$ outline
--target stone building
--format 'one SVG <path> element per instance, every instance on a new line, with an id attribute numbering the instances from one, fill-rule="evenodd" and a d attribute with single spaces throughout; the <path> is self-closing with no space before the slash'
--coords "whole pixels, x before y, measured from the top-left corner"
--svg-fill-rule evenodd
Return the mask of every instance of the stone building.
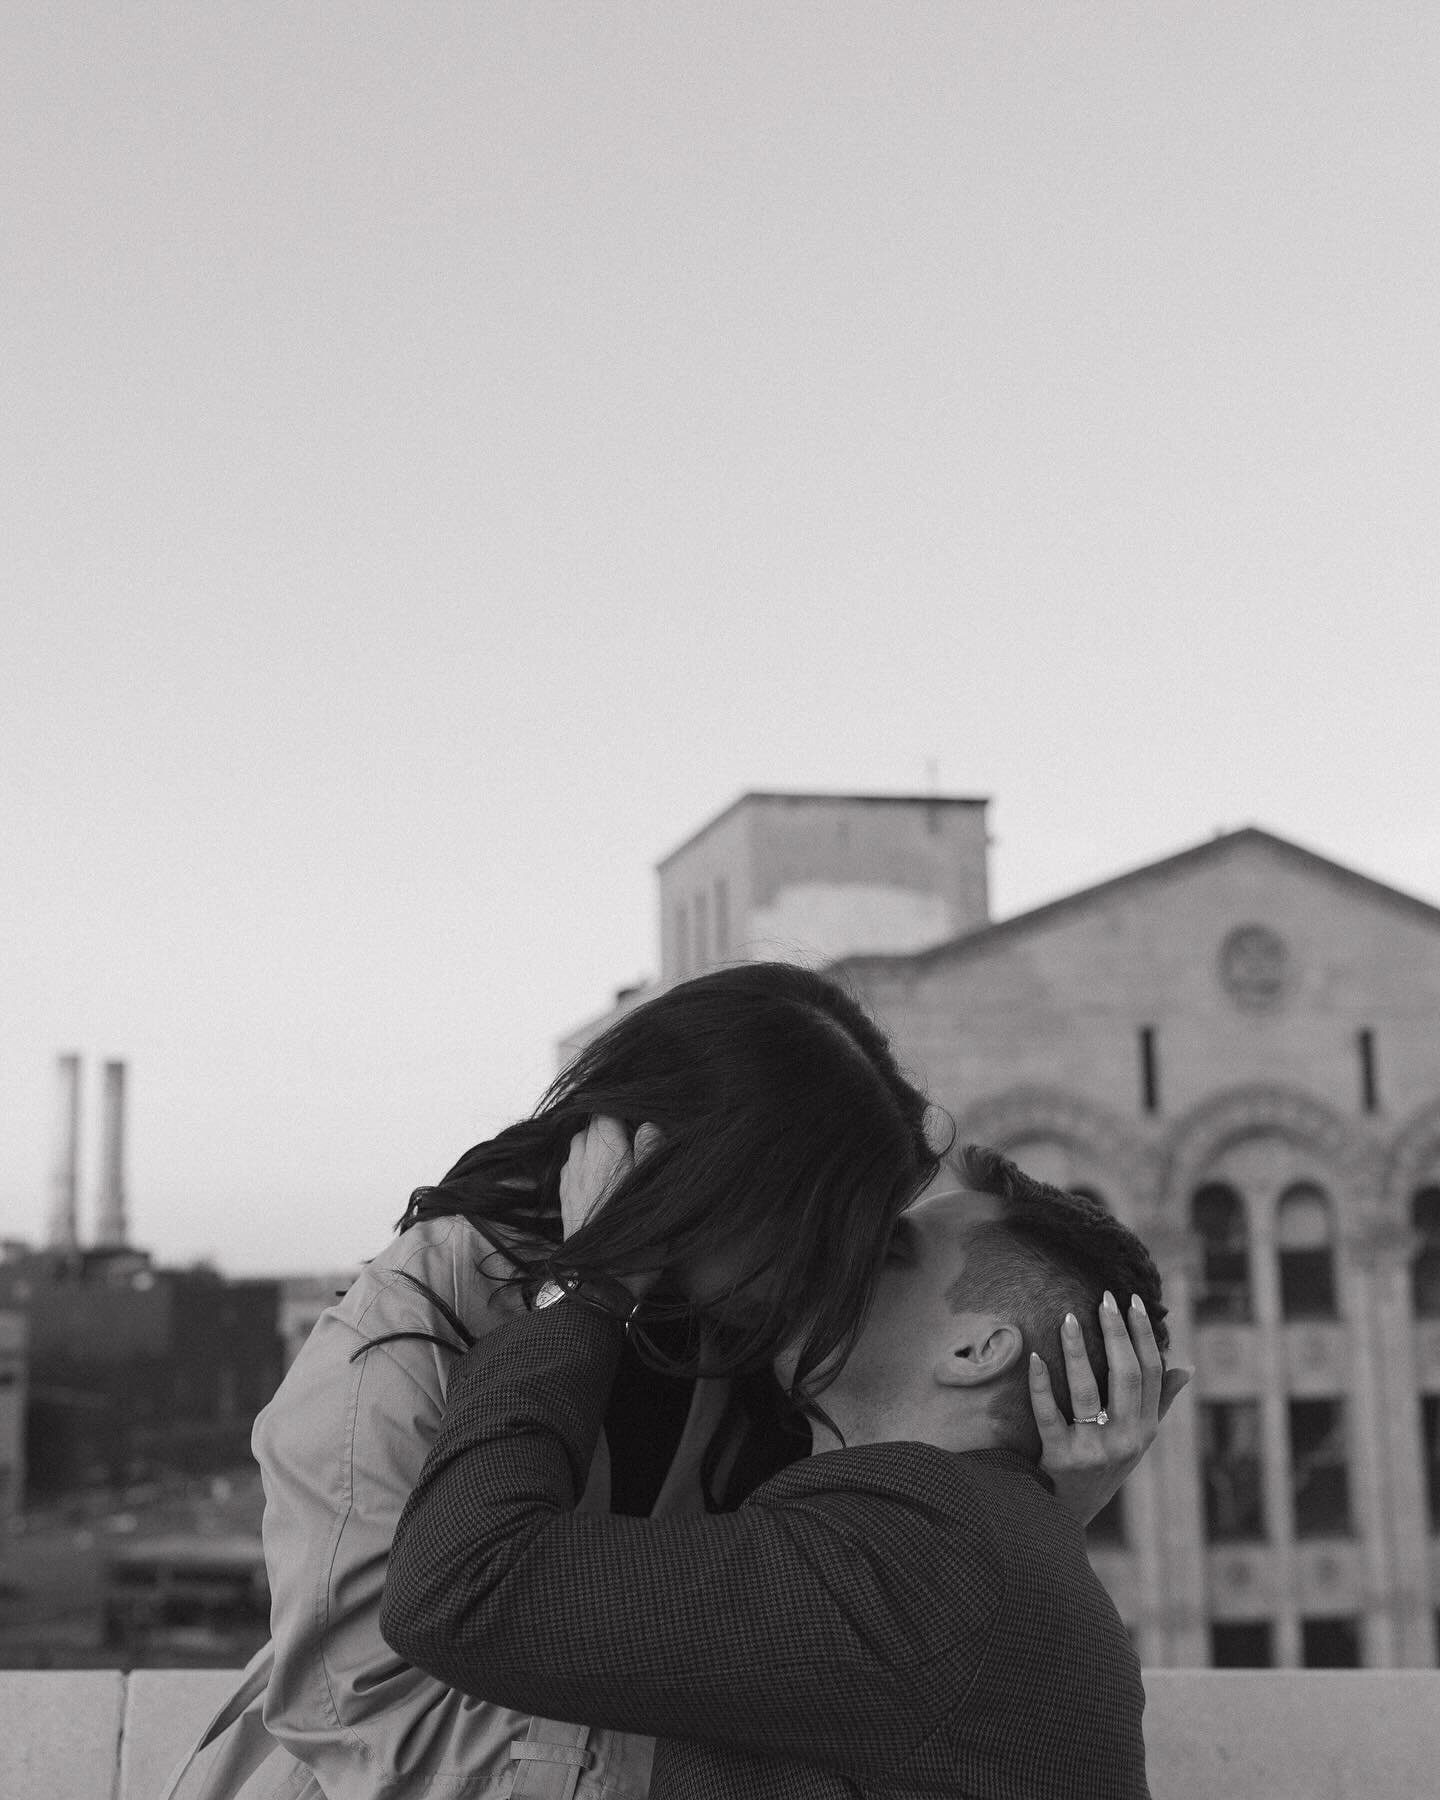
<path id="1" fill-rule="evenodd" d="M 1240 829 L 997 923 L 987 920 L 983 801 L 748 795 L 662 864 L 662 982 L 711 961 L 781 953 L 825 964 L 864 997 L 964 1140 L 994 1143 L 1038 1176 L 1095 1194 L 1141 1233 L 1162 1268 L 1177 1358 L 1198 1371 L 1151 1454 L 1092 1533 L 1092 1555 L 1148 1665 L 1426 1666 L 1435 1664 L 1440 1613 L 1440 909 L 1259 829 Z M 720 852 L 745 826 L 767 845 L 769 882 L 750 889 L 720 869 Z M 715 881 L 730 884 L 727 939 L 715 937 Z M 694 905 L 709 881 L 708 940 L 697 940 Z M 925 917 L 938 924 L 930 943 L 918 942 Z"/>
<path id="2" fill-rule="evenodd" d="M 618 1016 L 663 986 L 733 959 L 789 959 L 820 965 L 859 952 L 914 951 L 974 930 L 989 920 L 984 799 L 749 792 L 658 863 L 660 911 L 659 980 L 619 989 L 612 1008 L 568 1032 L 557 1047 L 562 1062 Z"/>

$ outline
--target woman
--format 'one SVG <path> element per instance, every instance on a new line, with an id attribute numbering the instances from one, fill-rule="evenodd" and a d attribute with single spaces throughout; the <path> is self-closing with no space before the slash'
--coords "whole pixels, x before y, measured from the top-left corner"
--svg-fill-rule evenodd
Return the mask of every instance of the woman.
<path id="1" fill-rule="evenodd" d="M 599 1114 L 657 1133 L 648 1153 L 629 1161 L 613 1195 L 565 1241 L 565 1268 L 600 1282 L 651 1264 L 663 1244 L 666 1266 L 631 1334 L 631 1346 L 582 1505 L 643 1514 L 726 1508 L 809 1446 L 804 1428 L 767 1371 L 781 1347 L 799 1345 L 792 1396 L 807 1399 L 816 1370 L 854 1344 L 895 1218 L 934 1175 L 943 1146 L 927 1137 L 927 1101 L 900 1073 L 885 1037 L 848 995 L 814 972 L 786 964 L 745 964 L 682 983 L 619 1019 L 559 1075 L 534 1115 L 468 1152 L 438 1186 L 414 1194 L 397 1237 L 321 1320 L 255 1429 L 254 1446 L 266 1483 L 265 1545 L 272 1590 L 272 1640 L 219 1720 L 220 1748 L 176 1777 L 185 1800 L 244 1794 L 244 1800 L 382 1800 L 423 1790 L 467 1800 L 513 1795 L 576 1800 L 644 1800 L 651 1740 L 526 1717 L 467 1698 L 403 1663 L 384 1645 L 377 1620 L 392 1530 L 440 1422 L 448 1367 L 476 1336 L 526 1302 L 563 1235 L 559 1190 L 573 1139 Z M 1045 1464 L 1071 1509 L 1088 1518 L 1114 1490 L 1156 1428 L 1138 1417 L 1105 1437 L 1103 1467 L 1051 1421 Z"/>

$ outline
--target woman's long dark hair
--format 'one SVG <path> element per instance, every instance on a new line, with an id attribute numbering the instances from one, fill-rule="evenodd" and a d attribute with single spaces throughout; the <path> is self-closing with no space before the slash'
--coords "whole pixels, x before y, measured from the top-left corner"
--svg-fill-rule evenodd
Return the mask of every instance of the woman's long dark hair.
<path id="1" fill-rule="evenodd" d="M 801 1345 L 792 1390 L 800 1398 L 820 1390 L 814 1374 L 834 1353 L 848 1354 L 865 1318 L 893 1220 L 929 1180 L 947 1146 L 927 1138 L 928 1101 L 899 1071 L 886 1037 L 855 1000 L 829 979 L 797 965 L 755 962 L 713 971 L 670 988 L 617 1019 L 562 1070 L 532 1116 L 467 1152 L 437 1186 L 416 1190 L 400 1229 L 425 1218 L 459 1213 L 506 1244 L 523 1280 L 538 1280 L 555 1261 L 585 1277 L 654 1266 L 659 1252 L 668 1266 L 720 1252 L 736 1259 L 733 1288 L 746 1303 L 744 1329 L 730 1325 L 707 1335 L 702 1373 L 715 1376 L 764 1367 L 786 1345 Z M 554 1257 L 561 1235 L 558 1190 L 572 1137 L 595 1115 L 613 1116 L 631 1129 L 653 1122 L 662 1140 Z M 690 1304 L 662 1282 L 647 1300 L 633 1333 L 644 1347 L 643 1321 L 685 1316 Z"/>

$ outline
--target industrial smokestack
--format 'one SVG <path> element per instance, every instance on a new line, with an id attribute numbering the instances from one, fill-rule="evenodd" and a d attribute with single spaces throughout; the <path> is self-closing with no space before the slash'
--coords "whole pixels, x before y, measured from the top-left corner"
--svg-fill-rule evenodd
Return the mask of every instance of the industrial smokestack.
<path id="1" fill-rule="evenodd" d="M 57 1124 L 52 1172 L 52 1188 L 48 1243 L 50 1249 L 64 1253 L 74 1252 L 78 1247 L 78 1217 L 77 1200 L 80 1116 L 80 1057 L 76 1054 L 63 1054 L 57 1058 Z"/>
<path id="2" fill-rule="evenodd" d="M 102 1112 L 102 1154 L 96 1243 L 99 1248 L 119 1249 L 126 1247 L 127 1229 L 124 1172 L 124 1110 L 126 1065 L 121 1061 L 109 1061 L 104 1064 Z"/>

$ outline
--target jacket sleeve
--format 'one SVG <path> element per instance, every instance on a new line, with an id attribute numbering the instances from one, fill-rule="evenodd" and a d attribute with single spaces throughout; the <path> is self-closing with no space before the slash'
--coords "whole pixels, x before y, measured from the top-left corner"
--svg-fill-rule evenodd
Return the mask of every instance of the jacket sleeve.
<path id="1" fill-rule="evenodd" d="M 365 1271 L 347 1296 L 324 1315 L 257 1426 L 254 1439 L 266 1486 L 265 1545 L 271 1580 L 275 1665 L 265 1702 L 265 1722 L 273 1737 L 317 1775 L 329 1800 L 375 1800 L 425 1778 L 449 1781 L 453 1795 L 478 1791 L 511 1768 L 510 1742 L 525 1735 L 529 1719 L 449 1689 L 395 1655 L 380 1635 L 379 1612 L 385 1565 L 394 1526 L 441 1421 L 445 1380 L 461 1358 L 416 1333 L 452 1334 L 400 1269 L 416 1275 L 482 1331 L 488 1322 L 487 1291 L 473 1270 L 477 1255 L 461 1221 L 444 1221 L 408 1234 Z M 408 1334 L 366 1350 L 365 1345 L 398 1332 Z"/>
<path id="2" fill-rule="evenodd" d="M 622 1338 L 617 1324 L 564 1302 L 505 1324 L 472 1351 L 452 1375 L 444 1421 L 396 1532 L 380 1623 L 400 1654 L 455 1687 L 510 1705 L 624 1730 L 723 1744 L 738 1750 L 807 1761 L 859 1779 L 883 1777 L 952 1711 L 978 1667 L 1003 1586 L 982 1527 L 972 1546 L 954 1544 L 954 1516 L 883 1476 L 887 1464 L 866 1449 L 815 1457 L 774 1478 L 734 1514 L 660 1521 L 578 1515 L 570 1510 L 599 1425 Z M 940 1553 L 947 1559 L 943 1595 L 933 1578 Z"/>

